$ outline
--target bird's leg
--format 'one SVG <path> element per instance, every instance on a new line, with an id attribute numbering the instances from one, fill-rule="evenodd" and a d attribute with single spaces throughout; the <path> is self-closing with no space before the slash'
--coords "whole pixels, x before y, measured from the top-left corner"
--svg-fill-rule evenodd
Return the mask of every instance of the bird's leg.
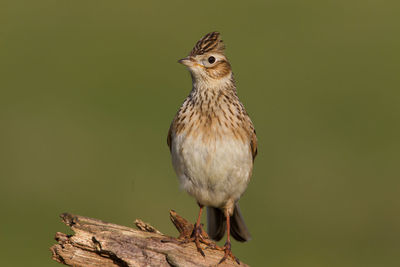
<path id="1" fill-rule="evenodd" d="M 204 206 L 199 203 L 198 204 L 200 208 L 199 211 L 198 218 L 195 225 L 194 226 L 193 231 L 191 237 L 195 243 L 196 246 L 199 253 L 204 257 L 205 255 L 200 245 L 200 241 L 204 241 L 204 240 L 201 234 L 202 232 L 201 217 Z"/>
<path id="2" fill-rule="evenodd" d="M 220 264 L 224 262 L 228 257 L 230 257 L 234 260 L 240 265 L 240 263 L 239 259 L 234 256 L 231 250 L 230 233 L 230 215 L 228 209 L 225 209 L 224 213 L 225 213 L 227 229 L 227 240 L 223 248 L 224 252 L 224 256 L 223 257 L 218 264 Z"/>
<path id="3" fill-rule="evenodd" d="M 195 224 L 191 233 L 185 232 L 187 233 L 185 233 L 179 237 L 180 241 L 177 241 L 182 244 L 192 242 L 194 242 L 199 253 L 203 256 L 205 256 L 205 255 L 201 247 L 200 243 L 206 244 L 208 246 L 213 248 L 216 245 L 210 240 L 209 240 L 207 235 L 202 229 L 201 218 L 204 206 L 199 203 L 198 204 L 200 208 L 197 220 Z"/>

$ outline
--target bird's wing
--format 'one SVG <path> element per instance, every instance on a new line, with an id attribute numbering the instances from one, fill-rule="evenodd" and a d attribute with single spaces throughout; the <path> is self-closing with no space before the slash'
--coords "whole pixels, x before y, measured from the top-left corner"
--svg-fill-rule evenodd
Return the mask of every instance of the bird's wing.
<path id="1" fill-rule="evenodd" d="M 172 123 L 171 125 L 168 132 L 167 139 L 167 144 L 171 152 L 172 135 Z"/>
<path id="2" fill-rule="evenodd" d="M 251 131 L 250 141 L 250 145 L 253 158 L 253 162 L 255 158 L 256 157 L 258 152 L 257 147 L 257 138 L 255 129 L 253 129 L 252 133 Z"/>

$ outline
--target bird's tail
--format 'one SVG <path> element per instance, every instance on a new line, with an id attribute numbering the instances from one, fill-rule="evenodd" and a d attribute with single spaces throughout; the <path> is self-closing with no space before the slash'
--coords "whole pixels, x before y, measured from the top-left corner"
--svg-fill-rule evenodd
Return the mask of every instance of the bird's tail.
<path id="1" fill-rule="evenodd" d="M 225 233 L 226 229 L 226 221 L 225 217 L 223 213 L 220 209 L 212 207 L 207 207 L 207 231 L 210 237 L 217 241 L 221 240 Z M 252 238 L 244 222 L 244 220 L 241 214 L 238 203 L 236 203 L 233 214 L 230 218 L 231 226 L 230 233 L 237 241 L 244 242 L 248 241 Z"/>

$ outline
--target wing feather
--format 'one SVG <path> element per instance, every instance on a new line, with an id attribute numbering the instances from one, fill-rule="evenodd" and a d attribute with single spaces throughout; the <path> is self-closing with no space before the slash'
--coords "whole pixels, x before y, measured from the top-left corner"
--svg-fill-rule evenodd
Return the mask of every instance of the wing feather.
<path id="1" fill-rule="evenodd" d="M 253 158 L 253 162 L 256 157 L 258 152 L 257 145 L 257 138 L 255 129 L 254 129 L 251 134 L 250 145 Z"/>
<path id="2" fill-rule="evenodd" d="M 167 144 L 171 152 L 172 142 L 172 123 L 171 125 L 168 132 L 167 139 Z"/>

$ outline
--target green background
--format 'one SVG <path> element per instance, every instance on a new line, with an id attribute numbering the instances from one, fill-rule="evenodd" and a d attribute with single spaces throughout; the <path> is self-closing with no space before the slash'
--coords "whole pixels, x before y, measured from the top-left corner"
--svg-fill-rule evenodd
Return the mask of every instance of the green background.
<path id="1" fill-rule="evenodd" d="M 400 266 L 400 185 L 399 181 L 400 121 L 400 25 L 398 1 L 371 0 L 357 1 L 342 0 L 199 1 L 34 1 L 0 0 L 0 236 L 1 266 L 61 266 L 51 260 L 49 248 L 57 231 L 69 231 L 60 221 L 59 214 L 65 211 L 130 226 L 136 217 L 150 222 L 161 231 L 173 235 L 177 234 L 168 218 L 169 208 L 194 221 L 197 213 L 196 202 L 179 188 L 170 160 L 166 137 L 169 125 L 178 108 L 191 89 L 190 74 L 176 61 L 187 55 L 197 40 L 209 31 L 219 30 L 222 34 L 237 81 L 238 93 L 256 127 L 259 140 L 259 151 L 252 180 L 240 203 L 253 239 L 248 243 L 233 243 L 233 251 L 241 260 L 254 266 L 359 267 Z"/>

